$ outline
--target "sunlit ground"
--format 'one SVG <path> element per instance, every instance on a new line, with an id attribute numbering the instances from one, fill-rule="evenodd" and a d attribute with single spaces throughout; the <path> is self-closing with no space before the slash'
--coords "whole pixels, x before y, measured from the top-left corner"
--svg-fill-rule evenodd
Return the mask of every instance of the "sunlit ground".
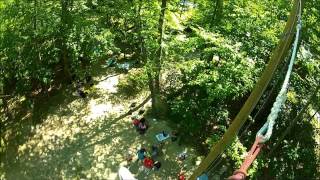
<path id="1" fill-rule="evenodd" d="M 122 119 L 117 118 L 128 111 L 132 100 L 118 99 L 113 93 L 117 92 L 116 86 L 121 75 L 117 75 L 100 82 L 94 87 L 96 88 L 95 95 L 89 95 L 87 100 L 76 99 L 70 103 L 62 104 L 53 112 L 39 125 L 32 130 L 34 134 L 31 138 L 19 147 L 16 167 L 12 167 L 11 171 L 6 172 L 9 178 L 16 179 L 117 179 L 117 172 L 120 166 L 127 166 L 134 175 L 139 179 L 176 179 L 182 166 L 187 173 L 191 173 L 196 161 L 194 150 L 183 145 L 180 146 L 175 142 L 168 141 L 164 146 L 163 153 L 158 159 L 162 164 L 161 170 L 156 172 L 152 171 L 148 173 L 142 170 L 140 162 L 136 162 L 134 159 L 132 164 L 127 164 L 125 157 L 129 154 L 135 154 L 139 147 L 143 146 L 150 149 L 151 144 L 157 143 L 155 135 L 164 130 L 169 133 L 171 130 L 164 121 L 147 119 L 151 126 L 145 135 L 141 136 L 133 128 L 129 116 Z M 188 157 L 183 163 L 179 163 L 176 159 L 177 155 L 186 149 L 188 153 Z M 142 93 L 133 101 L 141 102 L 147 97 L 147 93 Z M 146 106 L 150 106 L 149 102 Z"/>

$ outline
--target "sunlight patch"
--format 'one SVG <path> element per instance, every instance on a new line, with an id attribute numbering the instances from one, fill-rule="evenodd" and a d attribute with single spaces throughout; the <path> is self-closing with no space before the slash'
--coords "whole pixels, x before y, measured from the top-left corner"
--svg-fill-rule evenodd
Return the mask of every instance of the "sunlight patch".
<path id="1" fill-rule="evenodd" d="M 179 34 L 181 35 L 177 35 L 176 38 L 179 42 L 180 41 L 184 42 L 188 39 L 187 38 L 185 34 Z"/>
<path id="2" fill-rule="evenodd" d="M 117 85 L 119 81 L 119 77 L 120 77 L 118 74 L 117 76 L 111 77 L 110 76 L 107 80 L 103 81 L 102 81 L 95 86 L 100 89 L 101 89 L 110 93 L 116 93 L 117 91 Z"/>
<path id="3" fill-rule="evenodd" d="M 96 104 L 96 102 L 95 101 L 91 101 L 89 105 L 90 107 L 90 115 L 87 117 L 90 119 L 95 119 L 103 115 L 105 115 L 105 113 L 112 110 L 112 104 L 108 103 L 104 104 Z"/>
<path id="4" fill-rule="evenodd" d="M 51 113 L 42 123 L 34 127 L 32 131 L 34 135 L 18 148 L 19 156 L 17 157 L 28 174 L 38 173 L 40 170 L 53 179 L 116 179 L 119 166 L 130 165 L 130 169 L 137 177 L 137 179 L 169 179 L 176 176 L 176 172 L 180 170 L 175 158 L 184 149 L 176 143 L 169 143 L 162 149 L 164 154 L 159 160 L 165 165 L 159 172 L 146 175 L 141 169 L 141 164 L 137 162 L 136 152 L 141 147 L 150 148 L 152 144 L 156 143 L 155 134 L 165 130 L 170 133 L 171 129 L 166 124 L 159 121 L 150 120 L 149 123 L 153 125 L 149 128 L 148 133 L 144 136 L 139 135 L 132 126 L 130 116 L 116 120 L 128 111 L 131 100 L 120 99 L 115 102 L 111 100 L 109 92 L 116 92 L 116 87 L 119 76 L 115 76 L 98 84 L 102 95 L 97 98 L 84 101 L 79 99 L 63 104 L 55 113 Z M 184 162 L 189 167 L 193 167 L 192 155 L 196 153 L 188 150 L 189 159 Z M 148 93 L 135 97 L 134 101 L 138 102 L 142 102 L 148 94 Z M 126 161 L 128 156 L 133 158 L 132 163 Z M 150 100 L 144 107 L 145 109 L 151 106 Z M 168 174 L 168 170 L 173 173 Z"/>

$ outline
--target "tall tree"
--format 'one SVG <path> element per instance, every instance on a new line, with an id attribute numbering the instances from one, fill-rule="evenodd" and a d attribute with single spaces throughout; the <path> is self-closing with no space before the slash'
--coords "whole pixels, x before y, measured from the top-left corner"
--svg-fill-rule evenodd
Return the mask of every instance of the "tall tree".
<path id="1" fill-rule="evenodd" d="M 149 87 L 151 92 L 152 100 L 152 107 L 153 111 L 156 115 L 160 113 L 161 102 L 161 98 L 160 91 L 161 93 L 160 86 L 160 78 L 161 66 L 163 58 L 163 38 L 165 27 L 165 14 L 167 6 L 167 0 L 162 0 L 161 4 L 161 8 L 159 20 L 158 29 L 158 36 L 159 34 L 158 40 L 158 44 L 159 46 L 156 55 L 157 55 L 154 59 L 154 65 L 152 65 L 154 71 L 153 74 L 155 74 L 151 77 L 150 73 L 148 74 L 149 78 Z"/>
<path id="2" fill-rule="evenodd" d="M 220 22 L 223 15 L 223 0 L 216 0 L 215 11 L 215 20 L 216 22 Z"/>
<path id="3" fill-rule="evenodd" d="M 71 20 L 72 16 L 71 18 L 70 8 L 71 9 L 73 5 L 73 1 L 65 0 L 60 0 L 61 10 L 60 19 L 61 17 L 60 36 L 60 63 L 62 64 L 64 76 L 67 80 L 70 80 L 71 79 L 71 75 L 69 67 L 70 66 L 70 62 L 68 62 L 69 56 L 67 45 L 67 42 L 68 34 L 72 24 Z"/>

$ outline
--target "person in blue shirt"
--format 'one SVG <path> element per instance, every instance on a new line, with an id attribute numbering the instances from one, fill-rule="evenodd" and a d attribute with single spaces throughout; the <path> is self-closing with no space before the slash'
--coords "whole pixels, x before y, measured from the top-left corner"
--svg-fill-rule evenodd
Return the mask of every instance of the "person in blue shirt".
<path id="1" fill-rule="evenodd" d="M 138 162 L 139 160 L 142 161 L 143 161 L 146 156 L 146 149 L 144 148 L 140 148 L 142 149 L 139 149 L 137 153 L 138 158 Z"/>

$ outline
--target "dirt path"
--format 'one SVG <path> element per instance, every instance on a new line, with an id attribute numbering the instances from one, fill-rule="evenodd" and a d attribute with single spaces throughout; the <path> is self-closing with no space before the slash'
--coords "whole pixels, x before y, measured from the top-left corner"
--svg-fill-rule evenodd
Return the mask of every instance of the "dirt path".
<path id="1" fill-rule="evenodd" d="M 133 129 L 129 115 L 123 119 L 116 118 L 128 112 L 132 100 L 119 99 L 113 94 L 117 92 L 116 86 L 120 78 L 124 78 L 122 74 L 110 77 L 99 77 L 100 81 L 86 100 L 77 99 L 73 101 L 62 104 L 47 116 L 43 123 L 35 127 L 32 131 L 34 135 L 18 148 L 18 155 L 16 158 L 17 163 L 6 174 L 9 179 L 108 179 L 116 179 L 118 170 L 120 166 L 127 166 L 125 158 L 129 152 L 135 155 L 136 151 L 142 146 L 150 149 L 151 145 L 157 142 L 155 135 L 162 131 L 170 132 L 171 130 L 164 121 L 159 120 L 147 119 L 151 126 L 145 135 L 141 136 Z M 130 170 L 139 180 L 148 179 L 176 179 L 178 173 L 183 165 L 188 172 L 194 167 L 195 159 L 194 150 L 188 147 L 180 146 L 175 142 L 167 142 L 163 149 L 164 154 L 157 159 L 162 163 L 161 171 L 147 173 L 142 171 L 140 163 L 134 162 L 129 166 Z M 187 150 L 189 156 L 183 164 L 179 164 L 175 159 L 180 152 Z M 133 100 L 140 103 L 147 97 L 147 93 L 142 93 Z M 146 107 L 151 105 L 147 103 Z"/>

